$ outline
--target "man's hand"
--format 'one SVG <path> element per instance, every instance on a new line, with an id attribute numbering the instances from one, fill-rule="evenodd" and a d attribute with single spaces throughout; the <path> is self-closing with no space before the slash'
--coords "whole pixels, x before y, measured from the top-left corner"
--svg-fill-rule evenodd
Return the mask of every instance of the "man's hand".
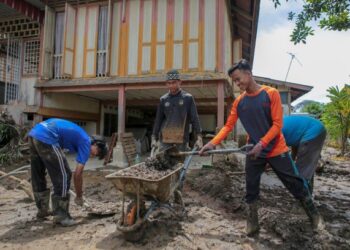
<path id="1" fill-rule="evenodd" d="M 158 143 L 159 145 L 158 141 L 155 136 L 152 136 L 151 143 L 151 148 L 158 148 Z"/>
<path id="2" fill-rule="evenodd" d="M 210 142 L 208 142 L 204 147 L 203 146 L 199 152 L 199 155 L 203 156 L 204 155 L 208 155 L 204 152 L 210 150 L 211 150 L 215 148 L 215 145 Z"/>
<path id="3" fill-rule="evenodd" d="M 74 200 L 75 204 L 82 207 L 84 204 L 84 199 L 81 195 L 81 197 L 76 196 Z"/>
<path id="4" fill-rule="evenodd" d="M 197 138 L 196 143 L 195 141 L 194 147 L 198 147 L 196 148 L 201 149 L 203 146 L 203 142 L 202 135 L 198 135 Z"/>
<path id="5" fill-rule="evenodd" d="M 253 149 L 249 151 L 247 155 L 250 156 L 254 157 L 252 158 L 257 158 L 260 154 L 263 149 L 263 144 L 260 142 L 256 144 L 253 148 Z"/>

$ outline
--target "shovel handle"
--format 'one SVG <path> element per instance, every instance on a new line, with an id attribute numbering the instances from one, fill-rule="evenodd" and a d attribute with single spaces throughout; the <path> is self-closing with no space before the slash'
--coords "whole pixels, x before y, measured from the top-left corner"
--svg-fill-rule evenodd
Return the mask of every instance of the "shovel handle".
<path id="1" fill-rule="evenodd" d="M 235 148 L 221 149 L 211 150 L 205 151 L 205 153 L 210 155 L 215 154 L 225 154 L 229 153 L 238 152 L 245 154 L 255 145 L 252 144 L 248 144 L 239 148 Z M 191 151 L 187 152 L 181 152 L 177 153 L 178 156 L 187 155 L 198 155 L 199 153 L 199 151 Z"/>

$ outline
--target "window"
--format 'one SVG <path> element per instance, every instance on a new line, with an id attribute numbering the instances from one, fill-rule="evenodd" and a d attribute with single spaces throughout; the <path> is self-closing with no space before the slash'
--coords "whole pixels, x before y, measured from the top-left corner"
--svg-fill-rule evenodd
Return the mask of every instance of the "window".
<path id="1" fill-rule="evenodd" d="M 64 25 L 64 18 L 65 14 L 62 12 L 58 13 L 56 13 L 55 35 L 54 48 L 54 78 L 58 79 L 62 78 L 62 67 L 63 47 L 63 41 L 64 33 L 63 35 Z"/>
<path id="2" fill-rule="evenodd" d="M 83 128 L 86 127 L 87 123 L 88 122 L 82 121 L 73 121 L 74 123 Z"/>
<path id="3" fill-rule="evenodd" d="M 108 10 L 108 6 L 101 6 L 100 9 L 99 13 L 98 28 L 98 37 L 97 58 L 97 68 L 96 75 L 97 77 L 101 77 L 106 76 L 106 71 L 107 73 L 106 67 L 107 67 L 106 63 L 107 55 L 107 34 Z"/>
<path id="4" fill-rule="evenodd" d="M 32 113 L 28 113 L 27 116 L 27 120 L 29 121 L 33 121 L 34 119 L 34 114 Z"/>
<path id="5" fill-rule="evenodd" d="M 38 72 L 39 63 L 40 45 L 40 41 L 38 40 L 31 40 L 33 41 L 28 41 L 24 42 L 24 59 L 23 70 L 23 74 L 37 74 Z"/>

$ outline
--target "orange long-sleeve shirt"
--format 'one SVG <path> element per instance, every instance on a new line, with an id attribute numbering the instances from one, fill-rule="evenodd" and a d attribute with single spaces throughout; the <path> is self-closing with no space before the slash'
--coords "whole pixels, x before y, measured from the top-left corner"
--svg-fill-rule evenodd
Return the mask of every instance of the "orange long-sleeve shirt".
<path id="1" fill-rule="evenodd" d="M 216 136 L 210 142 L 216 145 L 226 138 L 228 134 L 233 128 L 238 118 L 240 119 L 249 136 L 249 143 L 257 144 L 259 141 L 263 144 L 264 148 L 261 153 L 260 157 L 273 157 L 288 151 L 283 135 L 281 131 L 283 124 L 283 111 L 279 92 L 274 88 L 266 86 L 262 86 L 258 91 L 252 94 L 242 93 L 234 102 L 229 116 L 225 125 Z"/>

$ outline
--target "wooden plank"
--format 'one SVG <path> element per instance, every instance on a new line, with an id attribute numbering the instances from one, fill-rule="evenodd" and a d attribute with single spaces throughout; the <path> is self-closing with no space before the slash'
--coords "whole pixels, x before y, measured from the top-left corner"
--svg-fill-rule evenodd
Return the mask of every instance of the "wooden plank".
<path id="1" fill-rule="evenodd" d="M 38 111 L 38 114 L 43 116 L 50 117 L 57 117 L 61 118 L 72 119 L 90 121 L 96 121 L 96 123 L 99 119 L 99 114 L 84 112 L 79 111 L 75 111 L 59 109 L 52 108 L 40 107 Z"/>
<path id="2" fill-rule="evenodd" d="M 105 165 L 109 163 L 112 159 L 113 154 L 113 150 L 116 145 L 117 139 L 117 133 L 112 133 L 112 137 L 110 142 L 109 145 L 108 151 L 106 156 L 105 157 L 103 166 L 104 165 Z"/>
<path id="3" fill-rule="evenodd" d="M 133 136 L 133 133 L 129 132 L 125 133 L 123 133 L 122 137 L 123 135 L 123 139 L 125 137 L 129 137 Z"/>

